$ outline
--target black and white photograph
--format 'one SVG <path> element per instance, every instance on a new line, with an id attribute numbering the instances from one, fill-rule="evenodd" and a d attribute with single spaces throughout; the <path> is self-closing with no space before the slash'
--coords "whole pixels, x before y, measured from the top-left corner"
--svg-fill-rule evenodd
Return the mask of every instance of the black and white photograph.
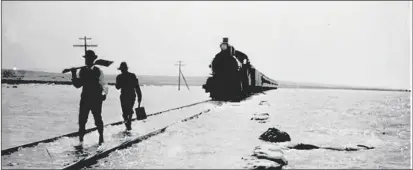
<path id="1" fill-rule="evenodd" d="M 278 170 L 285 169 L 412 169 L 412 1 L 131 1 L 9 1 L 1 1 L 1 169 L 261 169 Z"/>

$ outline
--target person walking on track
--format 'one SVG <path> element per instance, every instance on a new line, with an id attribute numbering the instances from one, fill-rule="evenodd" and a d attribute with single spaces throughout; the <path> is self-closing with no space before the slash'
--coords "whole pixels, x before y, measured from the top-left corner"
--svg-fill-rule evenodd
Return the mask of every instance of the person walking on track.
<path id="1" fill-rule="evenodd" d="M 141 90 L 139 85 L 139 81 L 135 74 L 128 71 L 128 67 L 126 62 L 122 62 L 119 68 L 118 69 L 122 72 L 116 78 L 116 89 L 121 89 L 120 99 L 123 115 L 122 115 L 125 122 L 125 125 L 127 130 L 131 130 L 131 123 L 133 112 L 134 114 L 133 107 L 136 99 L 136 95 L 138 97 L 137 102 L 138 100 L 138 107 L 140 107 L 142 96 Z"/>
<path id="2" fill-rule="evenodd" d="M 72 81 L 73 85 L 77 88 L 83 87 L 81 95 L 79 113 L 79 140 L 82 144 L 85 133 L 85 128 L 88 118 L 89 113 L 91 110 L 99 135 L 99 146 L 104 142 L 103 131 L 104 130 L 102 116 L 101 117 L 102 108 L 102 104 L 106 97 L 108 93 L 108 89 L 107 85 L 104 80 L 104 75 L 101 69 L 94 65 L 94 61 L 99 57 L 91 50 L 87 50 L 85 56 L 84 55 L 86 67 L 81 68 L 79 72 L 79 77 L 77 76 L 76 69 L 72 68 L 71 70 L 72 74 Z"/>

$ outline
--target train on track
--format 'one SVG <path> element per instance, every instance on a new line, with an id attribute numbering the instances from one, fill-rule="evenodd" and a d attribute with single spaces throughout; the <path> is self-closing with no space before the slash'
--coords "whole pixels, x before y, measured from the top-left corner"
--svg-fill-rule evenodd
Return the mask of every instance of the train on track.
<path id="1" fill-rule="evenodd" d="M 241 51 L 235 50 L 235 48 L 228 43 L 228 38 L 225 37 L 220 45 L 221 51 L 217 54 L 215 56 L 210 67 L 212 70 L 212 76 L 207 78 L 206 84 L 202 86 L 206 93 L 210 92 L 210 96 L 212 100 L 223 101 L 239 101 L 255 93 L 262 91 L 278 88 L 278 82 L 266 76 L 262 73 L 252 66 L 247 55 Z"/>

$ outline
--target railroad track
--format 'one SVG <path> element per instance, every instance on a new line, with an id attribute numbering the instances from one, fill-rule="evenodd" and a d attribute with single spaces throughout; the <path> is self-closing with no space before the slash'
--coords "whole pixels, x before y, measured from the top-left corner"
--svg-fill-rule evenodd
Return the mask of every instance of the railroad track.
<path id="1" fill-rule="evenodd" d="M 97 160 L 107 157 L 111 152 L 118 150 L 124 149 L 151 137 L 163 133 L 169 127 L 181 122 L 185 122 L 198 117 L 202 114 L 210 112 L 210 108 L 206 110 L 191 116 L 175 122 L 163 127 L 152 131 L 146 134 L 126 141 L 122 143 L 121 144 L 105 150 L 104 151 L 100 151 L 86 157 L 77 161 L 76 162 L 64 167 L 63 170 L 80 169 L 97 163 Z"/>
<path id="2" fill-rule="evenodd" d="M 73 132 L 67 134 L 51 138 L 26 144 L 10 148 L 3 150 L 2 151 L 1 155 L 3 156 L 12 154 L 13 153 L 18 151 L 23 148 L 27 148 L 36 146 L 41 143 L 49 143 L 57 140 L 64 137 L 73 137 L 78 136 L 78 132 Z M 150 114 L 147 115 L 147 117 L 155 116 L 160 114 L 168 112 L 185 108 L 193 106 L 211 101 L 212 100 L 206 100 L 204 101 L 198 102 L 187 105 L 182 106 L 166 110 Z M 123 121 L 120 121 L 116 122 L 104 125 L 104 127 L 113 126 L 115 126 L 123 124 Z M 86 130 L 85 133 L 85 135 L 89 133 L 97 130 L 96 126 L 95 128 L 91 128 Z M 134 121 L 138 119 L 134 118 L 131 120 Z"/>

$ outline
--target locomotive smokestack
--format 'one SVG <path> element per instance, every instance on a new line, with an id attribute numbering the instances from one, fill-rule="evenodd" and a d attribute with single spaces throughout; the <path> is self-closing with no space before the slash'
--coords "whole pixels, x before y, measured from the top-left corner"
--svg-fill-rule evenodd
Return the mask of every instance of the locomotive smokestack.
<path id="1" fill-rule="evenodd" d="M 223 39 L 223 43 L 228 43 L 228 37 L 224 37 Z"/>

